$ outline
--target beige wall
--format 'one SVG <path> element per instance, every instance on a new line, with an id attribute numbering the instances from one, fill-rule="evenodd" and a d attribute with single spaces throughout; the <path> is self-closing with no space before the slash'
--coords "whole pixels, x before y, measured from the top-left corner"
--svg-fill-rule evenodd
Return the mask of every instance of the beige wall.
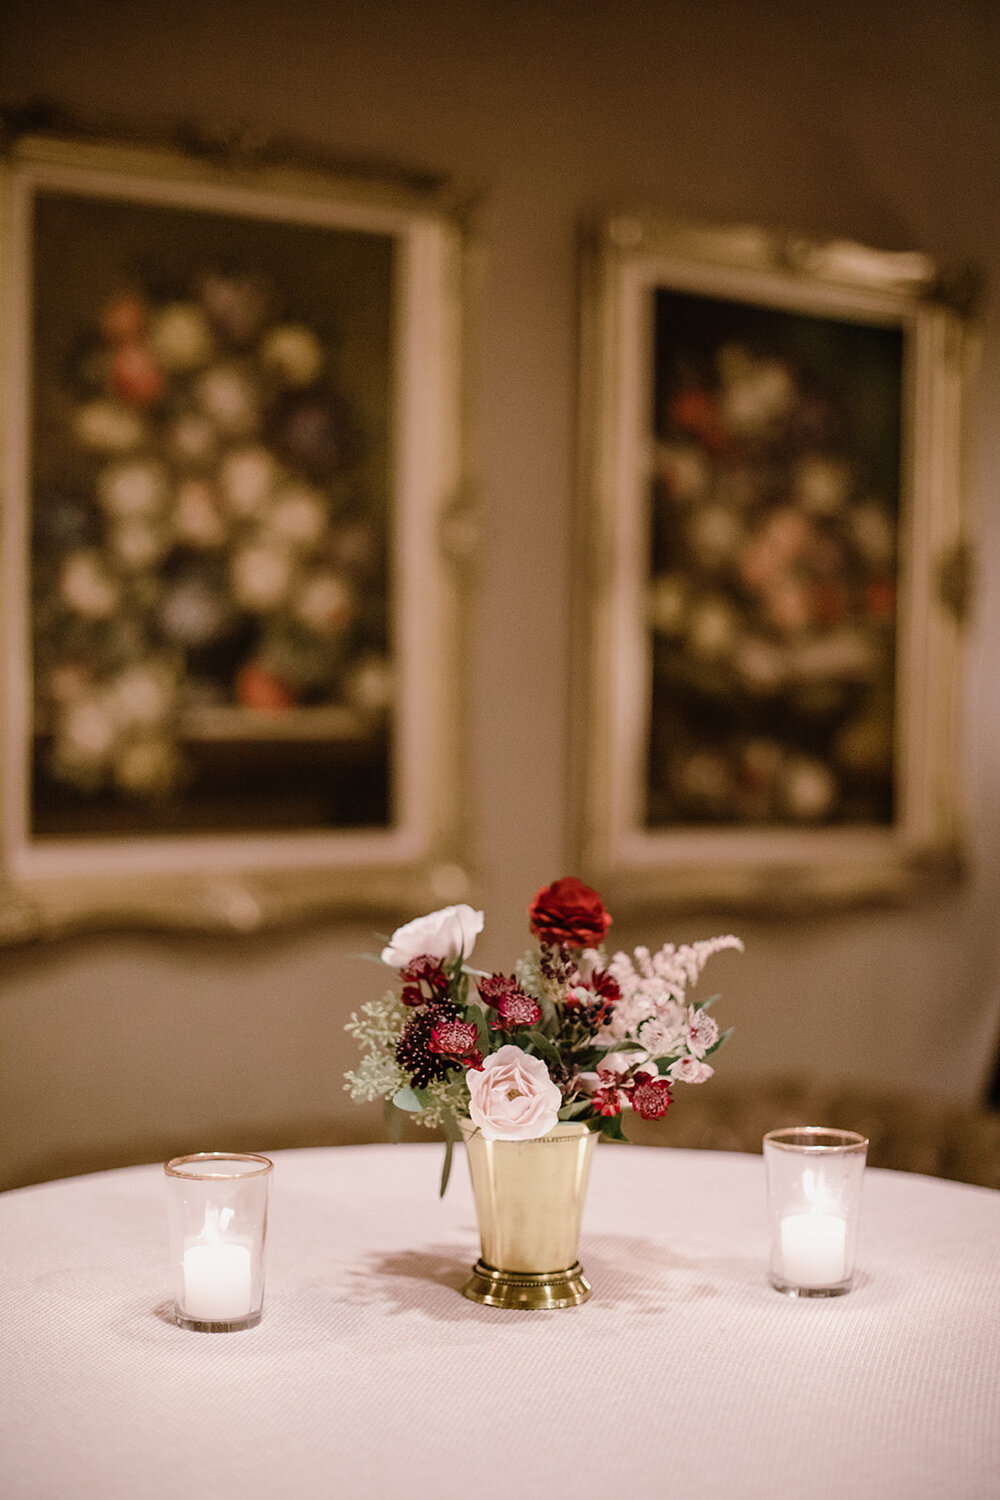
<path id="1" fill-rule="evenodd" d="M 452 174 L 483 193 L 479 224 L 483 257 L 475 304 L 470 451 L 486 536 L 475 592 L 465 729 L 471 737 L 475 899 L 488 910 L 483 962 L 507 966 L 526 940 L 523 905 L 538 885 L 568 870 L 566 763 L 577 725 L 567 686 L 572 626 L 569 550 L 573 506 L 577 226 L 583 214 L 613 205 L 646 205 L 684 216 L 747 220 L 979 262 L 1000 280 L 1000 125 L 996 79 L 1000 12 L 991 0 L 803 4 L 602 0 L 401 0 L 365 3 L 246 0 L 6 0 L 0 37 L 0 92 L 9 103 L 44 96 L 76 112 L 109 111 L 168 125 L 181 120 L 251 124 L 339 152 Z M 224 942 L 114 935 L 0 956 L 0 1185 L 92 1164 L 226 1144 L 273 1145 L 375 1132 L 379 1116 L 355 1110 L 341 1090 L 346 1013 L 382 983 L 378 970 L 354 957 L 374 945 L 365 928 L 332 923 L 308 932 Z M 966 766 L 972 870 L 961 889 L 920 908 L 796 922 L 740 922 L 748 954 L 717 958 L 712 978 L 739 1033 L 721 1065 L 735 1078 L 800 1069 L 827 1080 L 847 1076 L 959 1098 L 974 1098 L 988 1074 L 1000 1011 L 1000 735 L 995 664 L 1000 654 L 1000 571 L 997 298 L 990 303 L 971 478 L 980 593 L 968 653 Z M 620 943 L 704 935 L 733 924 L 711 918 L 613 931 Z"/>

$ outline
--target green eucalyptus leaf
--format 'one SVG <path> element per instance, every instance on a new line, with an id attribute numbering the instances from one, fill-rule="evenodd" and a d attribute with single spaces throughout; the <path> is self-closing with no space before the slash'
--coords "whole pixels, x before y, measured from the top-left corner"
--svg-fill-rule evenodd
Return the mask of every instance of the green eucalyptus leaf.
<path id="1" fill-rule="evenodd" d="M 423 1110 L 424 1104 L 421 1100 L 417 1091 L 407 1086 L 397 1091 L 391 1101 L 393 1106 L 398 1110 L 410 1113 L 415 1113 Z"/>
<path id="2" fill-rule="evenodd" d="M 626 1141 L 621 1115 L 612 1116 L 598 1117 L 600 1122 L 596 1127 L 605 1139 L 620 1141 Z"/>

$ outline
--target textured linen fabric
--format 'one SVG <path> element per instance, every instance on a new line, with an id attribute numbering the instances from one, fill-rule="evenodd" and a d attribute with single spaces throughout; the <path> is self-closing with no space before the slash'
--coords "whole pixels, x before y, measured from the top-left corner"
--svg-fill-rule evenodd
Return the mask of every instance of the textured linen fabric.
<path id="1" fill-rule="evenodd" d="M 194 1334 L 171 1323 L 164 1179 L 161 1165 L 104 1173 L 0 1194 L 0 1494 L 7 1500 L 272 1500 L 276 1497 L 463 1497 L 667 1495 L 699 1500 L 995 1500 L 1000 1492 L 1000 1192 L 870 1168 L 866 1175 L 855 1290 L 838 1300 L 788 1300 L 768 1285 L 763 1166 L 759 1156 L 601 1145 L 597 1151 L 581 1240 L 581 1257 L 595 1294 L 580 1308 L 536 1313 L 485 1309 L 458 1295 L 479 1246 L 465 1163 L 458 1159 L 446 1199 L 437 1198 L 442 1148 L 407 1144 L 275 1153 L 263 1322 L 255 1329 L 227 1335 Z"/>

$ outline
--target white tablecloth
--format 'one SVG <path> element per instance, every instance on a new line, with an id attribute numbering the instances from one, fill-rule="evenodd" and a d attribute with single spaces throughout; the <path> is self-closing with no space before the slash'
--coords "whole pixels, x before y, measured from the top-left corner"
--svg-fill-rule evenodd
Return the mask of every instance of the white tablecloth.
<path id="1" fill-rule="evenodd" d="M 467 1301 L 457 1292 L 479 1250 L 470 1190 L 460 1153 L 445 1201 L 438 1200 L 439 1146 L 361 1147 L 276 1153 L 272 1187 L 264 1319 L 256 1329 L 222 1336 L 187 1332 L 170 1323 L 163 1167 L 130 1168 L 0 1195 L 0 1494 L 7 1500 L 269 1500 L 279 1497 L 460 1497 L 466 1500 L 664 1496 L 695 1500 L 991 1500 L 1000 1495 L 1000 1192 L 883 1171 L 867 1171 L 856 1289 L 838 1300 L 792 1300 L 767 1284 L 763 1168 L 760 1157 L 601 1145 L 596 1156 L 580 1249 L 595 1295 L 581 1308 L 540 1313 L 492 1310 Z"/>

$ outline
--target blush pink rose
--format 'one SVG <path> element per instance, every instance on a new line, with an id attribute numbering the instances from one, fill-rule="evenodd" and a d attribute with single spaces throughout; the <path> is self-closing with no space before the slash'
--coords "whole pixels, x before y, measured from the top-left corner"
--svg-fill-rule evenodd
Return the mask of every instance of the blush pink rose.
<path id="1" fill-rule="evenodd" d="M 545 1135 L 556 1125 L 562 1101 L 561 1091 L 551 1078 L 543 1061 L 526 1053 L 516 1045 L 506 1045 L 484 1058 L 482 1070 L 467 1073 L 466 1078 L 470 1093 L 470 1116 L 487 1140 L 527 1140 Z"/>

